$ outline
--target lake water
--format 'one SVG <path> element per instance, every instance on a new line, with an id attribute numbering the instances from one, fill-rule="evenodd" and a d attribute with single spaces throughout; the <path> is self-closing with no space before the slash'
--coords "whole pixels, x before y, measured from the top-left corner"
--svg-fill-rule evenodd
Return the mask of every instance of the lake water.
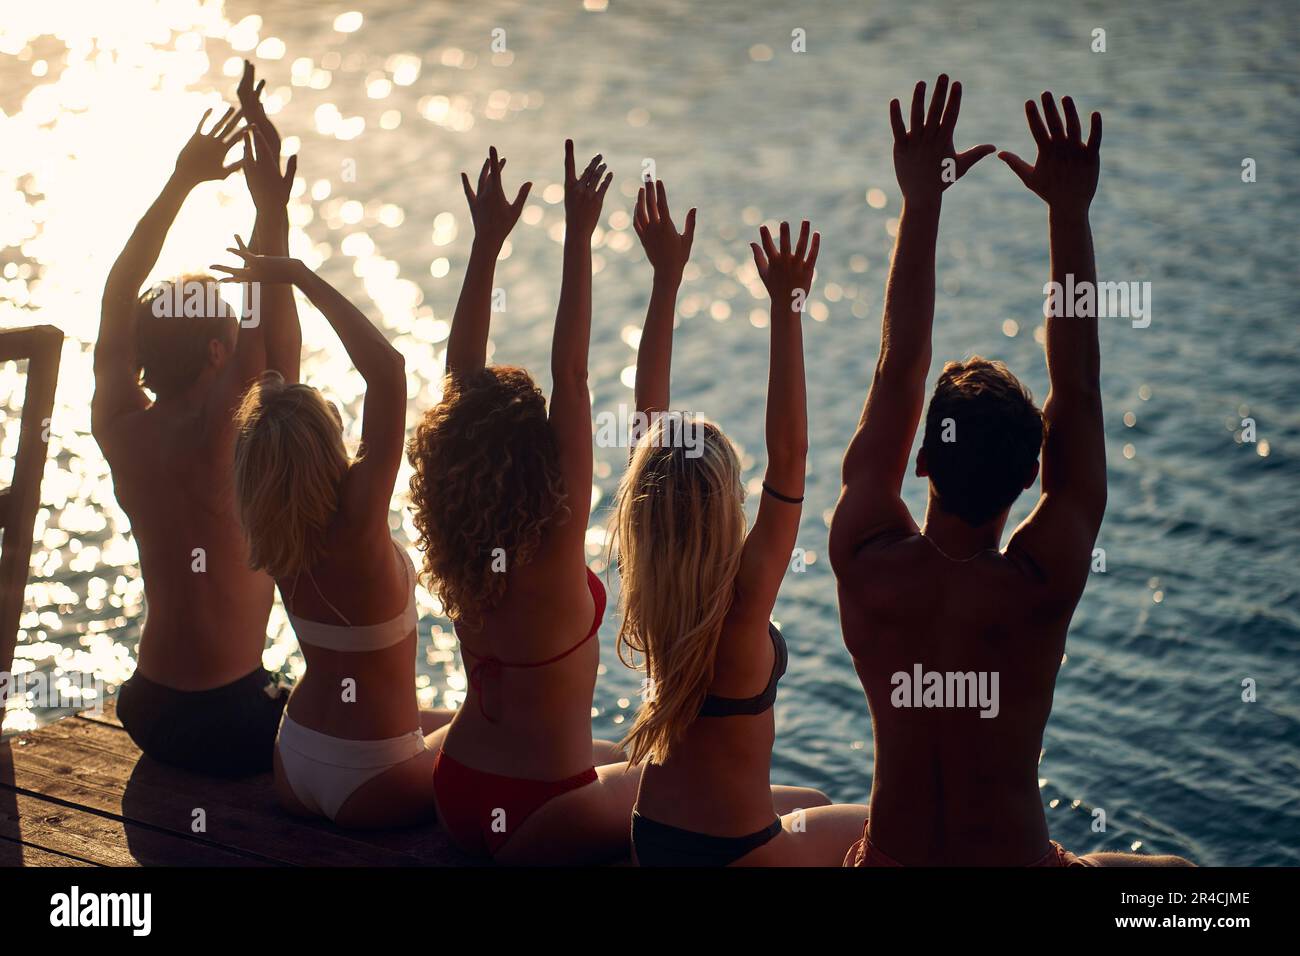
<path id="1" fill-rule="evenodd" d="M 816 785 L 841 802 L 866 800 L 873 753 L 866 704 L 841 641 L 825 539 L 840 467 L 875 361 L 880 305 L 899 201 L 891 165 L 887 100 L 945 69 L 966 85 L 958 147 L 986 141 L 1033 156 L 1021 103 L 1048 87 L 1105 114 L 1102 184 L 1093 210 L 1101 278 L 1152 283 L 1150 327 L 1112 319 L 1101 330 L 1111 499 L 1100 539 L 1107 571 L 1094 574 L 1074 619 L 1039 772 L 1052 835 L 1071 848 L 1177 852 L 1205 864 L 1300 864 L 1300 575 L 1300 411 L 1295 400 L 1297 235 L 1297 16 L 1292 3 L 1093 3 L 1067 16 L 1018 4 L 820 3 L 785 11 L 745 1 L 571 4 L 370 2 L 360 17 L 339 3 L 45 2 L 7 6 L 0 32 L 0 326 L 53 322 L 67 334 L 18 665 L 66 680 L 96 673 L 110 690 L 130 675 L 143 602 L 135 547 L 89 429 L 90 358 L 104 276 L 202 110 L 233 91 L 241 56 L 256 56 L 288 150 L 301 150 L 299 191 L 292 204 L 293 248 L 383 324 L 408 358 L 411 419 L 436 399 L 447 329 L 472 234 L 457 173 L 477 169 L 490 143 L 509 158 L 508 184 L 534 179 L 533 196 L 498 272 L 508 309 L 494 321 L 494 357 L 545 372 L 560 268 L 562 138 L 572 135 L 583 157 L 602 150 L 617 175 L 597 241 L 590 379 L 597 413 L 626 404 L 650 277 L 627 216 L 644 161 L 652 159 L 678 210 L 700 207 L 694 261 L 681 295 L 673 404 L 717 419 L 747 452 L 748 479 L 761 478 L 767 316 L 746 247 L 759 222 L 808 216 L 824 235 L 806 332 L 812 451 L 801 543 L 808 569 L 789 575 L 775 611 L 792 651 L 778 706 L 773 782 Z M 947 196 L 938 256 L 935 361 L 975 352 L 1006 360 L 1041 399 L 1046 391 L 1039 314 L 1047 268 L 1045 210 L 996 159 L 987 159 Z M 174 228 L 156 277 L 218 262 L 232 234 L 251 228 L 252 206 L 235 178 L 197 190 Z M 420 697 L 425 705 L 457 705 L 467 682 L 447 622 L 421 589 Z M 337 399 L 355 438 L 360 382 L 322 319 L 304 309 L 305 378 Z M 617 662 L 609 618 L 592 719 L 598 735 L 620 736 L 633 712 L 640 679 Z M 598 448 L 591 564 L 603 573 L 605 521 L 625 452 Z M 302 662 L 278 604 L 264 662 L 294 672 Z M 0 366 L 5 457 L 16 448 L 20 374 Z M 4 729 L 21 731 L 53 716 L 13 701 Z M 401 475 L 392 521 L 411 538 Z M 909 477 L 905 497 L 919 516 L 925 486 Z M 1242 182 L 1244 159 L 1254 159 L 1257 182 Z M 1106 52 L 1091 51 L 1095 29 L 1105 29 Z M 1094 808 L 1105 810 L 1106 831 L 1093 832 Z M 791 51 L 794 30 L 804 30 L 806 52 Z"/>

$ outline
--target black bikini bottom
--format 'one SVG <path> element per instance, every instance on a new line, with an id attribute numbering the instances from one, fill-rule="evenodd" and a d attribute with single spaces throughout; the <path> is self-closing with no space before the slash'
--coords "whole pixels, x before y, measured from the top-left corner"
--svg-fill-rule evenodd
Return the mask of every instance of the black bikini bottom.
<path id="1" fill-rule="evenodd" d="M 159 684 L 137 673 L 119 688 L 117 699 L 117 716 L 133 741 L 145 754 L 160 762 L 201 773 L 225 777 L 237 777 L 271 771 L 277 731 L 289 690 L 261 666 L 246 676 L 224 686 L 200 691 L 182 691 Z"/>
<path id="2" fill-rule="evenodd" d="M 700 833 L 651 820 L 634 810 L 632 816 L 632 841 L 638 865 L 648 867 L 723 867 L 735 862 L 753 850 L 766 844 L 781 832 L 782 824 L 779 818 L 763 829 L 747 835 L 736 837 L 723 837 Z"/>

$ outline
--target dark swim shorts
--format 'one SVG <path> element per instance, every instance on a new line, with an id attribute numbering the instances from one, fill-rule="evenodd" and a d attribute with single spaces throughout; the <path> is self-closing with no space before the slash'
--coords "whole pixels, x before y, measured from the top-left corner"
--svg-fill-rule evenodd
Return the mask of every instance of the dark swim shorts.
<path id="1" fill-rule="evenodd" d="M 236 777 L 271 771 L 275 740 L 290 689 L 262 667 L 228 685 L 201 691 L 181 691 L 161 685 L 137 673 L 121 686 L 117 698 L 117 714 L 131 738 L 142 751 L 155 760 L 184 769 L 215 776 Z"/>

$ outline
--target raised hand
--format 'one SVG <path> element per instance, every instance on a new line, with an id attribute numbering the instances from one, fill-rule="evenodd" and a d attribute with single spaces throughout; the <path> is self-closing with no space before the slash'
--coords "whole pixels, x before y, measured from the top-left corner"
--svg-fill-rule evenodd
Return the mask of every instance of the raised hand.
<path id="1" fill-rule="evenodd" d="M 281 148 L 281 139 L 278 132 L 268 118 L 260 98 L 261 93 L 266 84 L 265 79 L 254 82 L 254 66 L 250 61 L 244 60 L 243 71 L 237 90 L 237 95 L 246 123 L 262 131 L 272 151 L 278 156 Z"/>
<path id="2" fill-rule="evenodd" d="M 230 266 L 214 264 L 209 267 L 214 271 L 228 274 L 219 278 L 219 282 L 260 282 L 270 284 L 294 283 L 305 268 L 299 260 L 289 257 L 259 255 L 252 252 L 244 243 L 237 234 L 235 238 L 236 246 L 225 250 L 237 256 L 244 262 L 241 266 Z"/>
<path id="3" fill-rule="evenodd" d="M 790 241 L 790 230 L 788 222 L 783 221 L 780 226 L 780 244 L 778 249 L 766 225 L 760 229 L 761 246 L 757 243 L 750 243 L 760 277 L 771 297 L 774 307 L 782 303 L 790 304 L 792 312 L 801 312 L 812 283 L 820 244 L 820 233 L 813 233 L 809 244 L 810 223 L 805 220 L 802 224 L 798 243 L 792 252 Z"/>
<path id="4" fill-rule="evenodd" d="M 678 233 L 670 214 L 665 187 L 661 180 L 652 184 L 648 182 L 639 189 L 633 221 L 634 229 L 656 274 L 679 279 L 690 256 L 695 230 L 696 208 L 690 209 L 687 215 L 684 232 Z"/>
<path id="5" fill-rule="evenodd" d="M 475 229 L 475 241 L 485 241 L 499 248 L 503 243 L 517 222 L 532 186 L 532 182 L 524 182 L 513 201 L 507 200 L 500 175 L 506 163 L 506 158 L 499 158 L 495 147 L 491 147 L 479 176 L 477 190 L 472 189 L 467 175 L 462 172 L 461 177 Z"/>
<path id="6" fill-rule="evenodd" d="M 1099 149 L 1102 138 L 1102 121 L 1098 112 L 1091 113 L 1089 137 L 1086 143 L 1082 140 L 1080 119 L 1074 102 L 1070 96 L 1063 97 L 1065 120 L 1063 124 L 1051 92 L 1044 92 L 1041 96 L 1046 125 L 1034 100 L 1027 101 L 1025 106 L 1029 127 L 1038 148 L 1037 157 L 1033 167 L 1013 152 L 1002 151 L 997 154 L 1019 177 L 1026 186 L 1055 210 L 1065 212 L 1086 212 L 1095 193 L 1099 176 Z"/>
<path id="7" fill-rule="evenodd" d="M 260 101 L 260 95 L 266 84 L 264 79 L 254 84 L 254 67 L 250 61 L 244 59 L 242 76 L 237 88 L 237 95 L 241 108 L 249 122 L 254 122 L 265 115 Z"/>
<path id="8" fill-rule="evenodd" d="M 937 199 L 952 183 L 963 176 L 978 161 L 995 150 L 993 144 L 983 144 L 958 153 L 955 149 L 953 136 L 961 104 L 962 88 L 959 82 L 953 83 L 950 91 L 948 75 L 942 73 L 937 79 L 928 114 L 925 110 L 925 82 L 917 82 L 911 103 L 910 132 L 904 123 L 899 99 L 890 102 L 890 116 L 894 137 L 894 163 L 897 178 L 905 200 L 915 203 Z"/>
<path id="9" fill-rule="evenodd" d="M 283 209 L 288 201 L 297 168 L 297 155 L 289 157 L 283 177 L 280 172 L 278 154 L 268 141 L 261 126 L 249 126 L 244 129 L 244 159 L 243 166 L 248 187 L 257 209 L 268 212 L 277 212 Z"/>
<path id="10" fill-rule="evenodd" d="M 203 126 L 213 110 L 205 111 L 191 137 L 182 149 L 176 161 L 176 175 L 190 185 L 213 180 L 222 180 L 243 164 L 239 161 L 224 166 L 224 161 L 231 148 L 241 138 L 242 130 L 237 125 L 243 114 L 231 106 L 208 132 L 203 132 Z"/>
<path id="11" fill-rule="evenodd" d="M 607 173 L 600 154 L 594 156 L 580 177 L 575 173 L 574 148 L 572 140 L 566 140 L 565 171 L 565 191 L 566 233 L 590 238 L 598 223 L 605 194 L 612 180 L 612 173 Z"/>

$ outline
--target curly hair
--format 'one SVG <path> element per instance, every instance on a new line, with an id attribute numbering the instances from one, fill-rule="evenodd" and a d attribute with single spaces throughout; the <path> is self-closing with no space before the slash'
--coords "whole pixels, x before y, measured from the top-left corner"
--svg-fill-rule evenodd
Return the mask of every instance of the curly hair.
<path id="1" fill-rule="evenodd" d="M 426 412 L 406 450 L 414 470 L 409 484 L 419 548 L 424 554 L 424 571 L 451 621 L 477 627 L 484 613 L 496 607 L 505 595 L 508 568 L 527 563 L 535 556 L 549 527 L 567 518 L 569 510 L 559 466 L 557 446 L 547 417 L 545 399 L 526 369 L 507 366 L 491 366 L 465 376 L 445 376 L 443 400 Z"/>

